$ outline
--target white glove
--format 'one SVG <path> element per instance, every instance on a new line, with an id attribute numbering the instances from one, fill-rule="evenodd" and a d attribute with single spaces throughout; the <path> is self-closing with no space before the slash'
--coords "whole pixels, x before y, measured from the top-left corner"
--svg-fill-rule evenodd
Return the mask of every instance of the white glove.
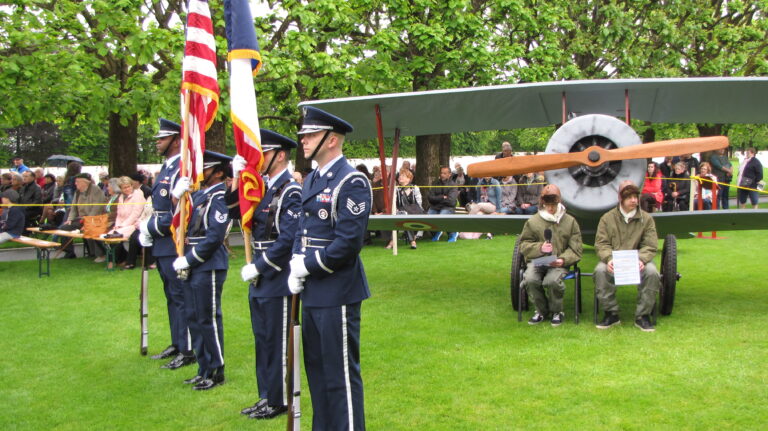
<path id="1" fill-rule="evenodd" d="M 148 229 L 148 225 L 151 218 L 147 218 L 147 219 L 140 222 L 139 225 L 139 229 L 141 234 L 143 235 L 152 238 Z"/>
<path id="2" fill-rule="evenodd" d="M 239 178 L 239 173 L 245 169 L 247 165 L 246 159 L 238 154 L 233 157 L 231 164 L 233 172 L 233 178 Z"/>
<path id="3" fill-rule="evenodd" d="M 305 255 L 298 254 L 293 256 L 290 262 L 291 273 L 290 274 L 291 277 L 304 278 L 309 275 L 309 273 L 305 266 L 304 261 Z"/>
<path id="4" fill-rule="evenodd" d="M 190 177 L 182 177 L 178 179 L 178 180 L 171 193 L 174 198 L 180 199 L 183 194 L 190 190 Z"/>
<path id="5" fill-rule="evenodd" d="M 241 270 L 241 276 L 244 282 L 252 281 L 256 284 L 259 274 L 258 270 L 254 264 L 248 264 L 243 266 Z"/>
<path id="6" fill-rule="evenodd" d="M 189 268 L 190 266 L 186 258 L 187 257 L 181 256 L 176 259 L 173 263 L 173 268 L 176 272 L 177 271 L 183 270 Z"/>
<path id="7" fill-rule="evenodd" d="M 153 244 L 153 239 L 152 237 L 148 235 L 141 234 L 137 237 L 142 247 L 151 247 Z"/>
<path id="8" fill-rule="evenodd" d="M 302 278 L 294 277 L 291 273 L 287 280 L 288 287 L 292 294 L 298 294 L 302 292 L 304 288 L 304 279 Z"/>

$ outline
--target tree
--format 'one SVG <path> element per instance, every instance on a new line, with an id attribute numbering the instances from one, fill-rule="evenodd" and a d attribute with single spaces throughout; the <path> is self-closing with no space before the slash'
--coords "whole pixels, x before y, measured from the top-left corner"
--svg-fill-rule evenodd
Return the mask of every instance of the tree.
<path id="1" fill-rule="evenodd" d="M 179 86 L 178 73 L 183 35 L 178 18 L 182 4 L 180 0 L 145 2 L 137 0 L 38 1 L 20 0 L 0 12 L 0 51 L 4 58 L 0 79 L 0 94 L 5 102 L 0 118 L 4 127 L 47 121 L 65 121 L 72 127 L 101 128 L 108 124 L 108 135 L 110 172 L 115 176 L 135 172 L 137 157 L 137 137 L 140 118 L 169 112 L 171 106 L 178 106 L 178 96 L 172 100 L 167 99 L 173 87 L 177 95 Z"/>

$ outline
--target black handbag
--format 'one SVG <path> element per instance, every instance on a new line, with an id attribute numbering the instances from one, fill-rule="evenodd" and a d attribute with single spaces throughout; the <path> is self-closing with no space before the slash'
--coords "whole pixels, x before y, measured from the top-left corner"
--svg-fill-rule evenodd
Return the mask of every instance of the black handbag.
<path id="1" fill-rule="evenodd" d="M 755 183 L 753 178 L 746 177 L 742 177 L 742 178 L 739 184 L 740 187 L 746 187 L 750 188 L 754 186 L 754 182 Z"/>

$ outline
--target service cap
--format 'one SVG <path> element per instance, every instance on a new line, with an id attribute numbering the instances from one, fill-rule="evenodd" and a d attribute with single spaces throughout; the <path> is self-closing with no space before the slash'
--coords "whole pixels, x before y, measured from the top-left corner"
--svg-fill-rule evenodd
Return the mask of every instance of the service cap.
<path id="1" fill-rule="evenodd" d="M 293 140 L 276 132 L 266 129 L 260 129 L 262 150 L 264 152 L 279 149 L 290 150 L 297 147 L 297 143 Z"/>
<path id="2" fill-rule="evenodd" d="M 159 129 L 158 133 L 153 138 L 161 138 L 179 134 L 181 133 L 181 125 L 177 123 L 170 120 L 163 118 L 159 118 Z"/>
<path id="3" fill-rule="evenodd" d="M 306 106 L 302 108 L 303 110 L 303 120 L 301 129 L 298 133 L 299 135 L 312 133 L 325 130 L 329 130 L 344 135 L 353 131 L 352 125 L 342 119 L 315 107 L 310 106 Z"/>

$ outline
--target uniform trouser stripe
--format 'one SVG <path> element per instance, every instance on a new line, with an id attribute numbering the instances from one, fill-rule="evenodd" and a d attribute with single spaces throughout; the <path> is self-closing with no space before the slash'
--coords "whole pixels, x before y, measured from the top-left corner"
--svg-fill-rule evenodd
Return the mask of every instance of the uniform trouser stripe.
<path id="1" fill-rule="evenodd" d="M 221 344 L 219 339 L 217 321 L 217 310 L 216 293 L 217 289 L 216 282 L 216 270 L 211 271 L 211 290 L 212 288 L 211 295 L 211 313 L 213 329 L 213 333 L 218 357 L 222 366 L 224 365 L 224 362 L 222 354 Z"/>
<path id="2" fill-rule="evenodd" d="M 352 400 L 351 384 L 350 384 L 348 339 L 347 328 L 347 316 L 346 305 L 341 307 L 342 329 L 342 339 L 343 355 L 344 369 L 345 387 L 347 403 L 349 429 L 354 431 L 354 414 Z"/>
<path id="3" fill-rule="evenodd" d="M 282 306 L 283 315 L 281 331 L 281 365 L 282 377 L 281 382 L 287 382 L 286 378 L 287 376 L 287 357 L 286 355 L 288 346 L 287 345 L 287 328 L 289 323 L 288 320 L 288 297 L 283 297 L 283 308 Z M 287 405 L 287 395 L 288 391 L 292 392 L 293 388 L 285 388 L 287 389 L 282 391 L 283 396 L 282 397 L 283 405 Z M 299 358 L 294 358 L 295 362 Z"/>

